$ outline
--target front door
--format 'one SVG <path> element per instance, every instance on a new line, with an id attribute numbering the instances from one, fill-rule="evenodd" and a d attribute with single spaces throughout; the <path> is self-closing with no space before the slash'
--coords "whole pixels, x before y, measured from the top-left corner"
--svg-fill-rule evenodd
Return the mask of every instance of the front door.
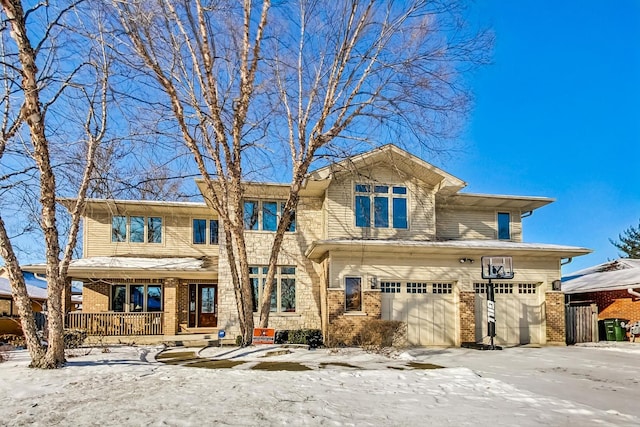
<path id="1" fill-rule="evenodd" d="M 190 287 L 189 327 L 217 327 L 217 286 L 210 284 L 191 284 Z"/>

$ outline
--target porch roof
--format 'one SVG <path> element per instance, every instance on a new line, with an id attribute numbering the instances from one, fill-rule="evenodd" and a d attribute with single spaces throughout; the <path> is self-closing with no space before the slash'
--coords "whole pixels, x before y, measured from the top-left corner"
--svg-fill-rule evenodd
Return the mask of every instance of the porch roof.
<path id="1" fill-rule="evenodd" d="M 217 258 L 207 257 L 196 258 L 192 257 L 171 257 L 167 258 L 139 257 L 91 257 L 72 260 L 69 266 L 68 274 L 72 279 L 95 278 L 155 278 L 174 277 L 197 278 L 217 278 L 218 267 Z M 24 270 L 42 274 L 46 273 L 46 264 L 35 264 L 22 267 Z"/>
<path id="2" fill-rule="evenodd" d="M 547 256 L 561 258 L 569 258 L 590 253 L 590 249 L 580 247 L 539 243 L 526 243 L 492 240 L 466 240 L 432 241 L 388 240 L 362 239 L 337 239 L 315 241 L 310 245 L 305 254 L 309 258 L 313 260 L 320 260 L 328 253 L 332 251 L 358 251 L 371 254 L 385 254 L 391 258 L 395 255 L 412 253 L 419 254 L 446 254 L 472 256 L 493 255 Z"/>

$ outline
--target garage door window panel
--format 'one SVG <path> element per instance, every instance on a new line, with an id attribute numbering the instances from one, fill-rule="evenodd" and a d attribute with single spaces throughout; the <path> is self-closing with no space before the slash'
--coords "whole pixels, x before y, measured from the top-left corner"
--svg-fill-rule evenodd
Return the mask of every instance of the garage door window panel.
<path id="1" fill-rule="evenodd" d="M 382 281 L 380 284 L 380 291 L 383 293 L 400 293 L 401 291 L 401 284 L 400 282 L 396 282 Z"/>

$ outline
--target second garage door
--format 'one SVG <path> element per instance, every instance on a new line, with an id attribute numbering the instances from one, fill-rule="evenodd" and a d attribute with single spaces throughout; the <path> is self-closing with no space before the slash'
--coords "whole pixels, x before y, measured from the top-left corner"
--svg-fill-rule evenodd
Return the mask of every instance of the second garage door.
<path id="1" fill-rule="evenodd" d="M 407 340 L 410 345 L 425 346 L 431 345 L 444 346 L 456 346 L 458 312 L 456 308 L 454 288 L 453 283 L 414 282 L 392 281 L 381 281 L 380 286 L 382 294 L 382 319 L 402 321 L 407 324 Z"/>

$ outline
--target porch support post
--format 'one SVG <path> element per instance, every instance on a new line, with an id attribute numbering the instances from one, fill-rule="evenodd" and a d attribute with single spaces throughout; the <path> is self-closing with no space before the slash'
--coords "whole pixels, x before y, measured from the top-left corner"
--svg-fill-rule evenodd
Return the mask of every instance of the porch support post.
<path id="1" fill-rule="evenodd" d="M 169 278 L 164 281 L 164 316 L 163 335 L 176 335 L 178 330 L 178 280 L 174 278 Z"/>
<path id="2" fill-rule="evenodd" d="M 63 286 L 62 304 L 63 324 L 66 328 L 67 322 L 67 314 L 71 311 L 72 307 L 71 294 L 71 286 L 72 282 L 71 278 L 66 278 L 64 288 Z"/>

